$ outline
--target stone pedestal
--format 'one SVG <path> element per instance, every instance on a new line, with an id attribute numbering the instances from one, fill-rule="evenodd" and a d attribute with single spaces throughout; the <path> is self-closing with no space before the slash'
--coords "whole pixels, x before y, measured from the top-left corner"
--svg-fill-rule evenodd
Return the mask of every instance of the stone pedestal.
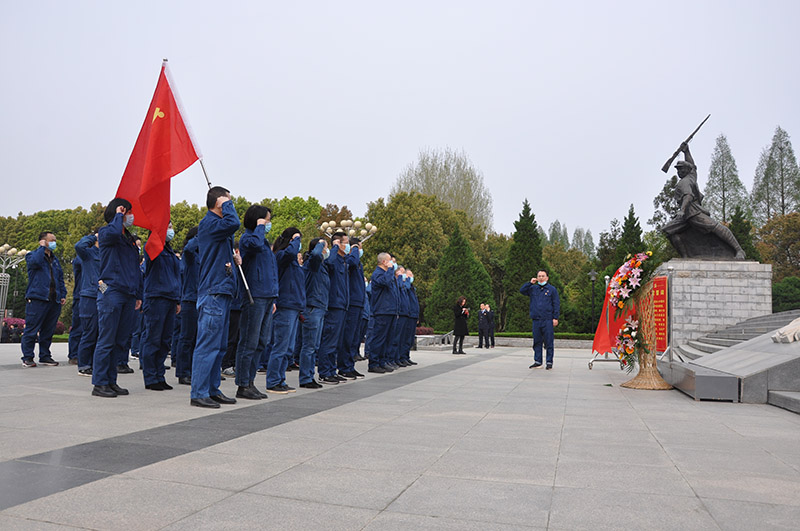
<path id="1" fill-rule="evenodd" d="M 671 278 L 672 343 L 677 347 L 716 330 L 730 326 L 747 319 L 772 313 L 772 265 L 746 261 L 712 261 L 688 259 L 673 259 L 659 266 L 655 275 L 668 275 L 668 267 L 673 267 Z"/>

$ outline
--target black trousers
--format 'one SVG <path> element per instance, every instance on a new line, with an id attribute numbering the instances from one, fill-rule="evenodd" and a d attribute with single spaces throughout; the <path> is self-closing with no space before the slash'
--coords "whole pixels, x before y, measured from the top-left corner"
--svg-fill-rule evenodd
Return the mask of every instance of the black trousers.
<path id="1" fill-rule="evenodd" d="M 453 351 L 451 352 L 456 353 L 463 352 L 463 345 L 464 337 L 466 336 L 454 336 L 453 347 Z"/>
<path id="2" fill-rule="evenodd" d="M 490 336 L 489 329 L 488 328 L 484 329 L 479 329 L 479 343 L 478 348 L 483 348 L 484 346 L 489 349 L 490 341 Z"/>

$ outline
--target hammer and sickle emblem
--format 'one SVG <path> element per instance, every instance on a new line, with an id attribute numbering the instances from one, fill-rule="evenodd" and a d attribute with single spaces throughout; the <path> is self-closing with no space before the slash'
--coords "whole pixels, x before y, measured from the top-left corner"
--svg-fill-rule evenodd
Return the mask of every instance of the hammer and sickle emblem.
<path id="1" fill-rule="evenodd" d="M 160 110 L 160 107 L 156 107 L 151 123 L 156 121 L 155 120 L 158 118 L 162 118 L 165 116 L 164 112 Z"/>

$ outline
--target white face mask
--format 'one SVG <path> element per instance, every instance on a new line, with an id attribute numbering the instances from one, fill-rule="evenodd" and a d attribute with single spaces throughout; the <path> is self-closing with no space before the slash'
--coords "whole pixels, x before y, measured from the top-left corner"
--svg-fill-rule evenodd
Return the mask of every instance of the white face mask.
<path id="1" fill-rule="evenodd" d="M 132 214 L 125 214 L 123 222 L 123 227 L 128 228 L 132 226 L 134 222 L 134 215 Z"/>

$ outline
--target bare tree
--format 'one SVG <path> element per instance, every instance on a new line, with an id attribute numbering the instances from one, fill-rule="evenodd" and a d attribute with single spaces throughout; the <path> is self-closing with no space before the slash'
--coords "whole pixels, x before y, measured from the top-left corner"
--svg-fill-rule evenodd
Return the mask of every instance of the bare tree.
<path id="1" fill-rule="evenodd" d="M 420 151 L 418 160 L 405 168 L 398 178 L 390 193 L 394 194 L 400 192 L 416 192 L 434 196 L 448 204 L 454 209 L 464 211 L 478 228 L 485 232 L 491 231 L 493 218 L 493 202 L 491 193 L 485 185 L 482 173 L 472 163 L 464 151 L 456 151 L 447 147 L 443 149 L 424 149 Z"/>

